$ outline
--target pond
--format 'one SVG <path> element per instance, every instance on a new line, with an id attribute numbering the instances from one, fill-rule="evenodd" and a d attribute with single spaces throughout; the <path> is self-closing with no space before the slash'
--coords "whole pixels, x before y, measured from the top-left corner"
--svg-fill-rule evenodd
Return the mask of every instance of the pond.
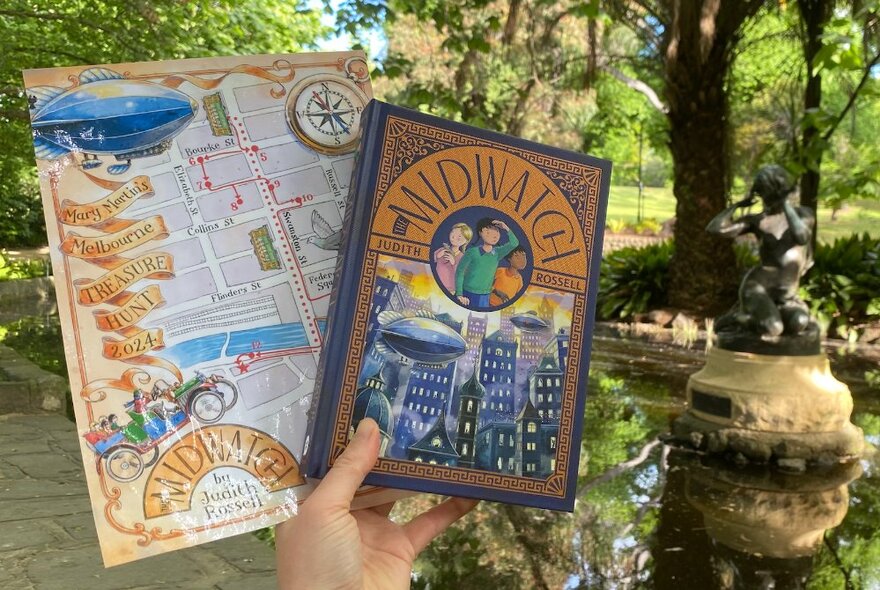
<path id="1" fill-rule="evenodd" d="M 880 588 L 880 463 L 874 455 L 854 465 L 793 474 L 759 467 L 738 467 L 670 447 L 658 438 L 669 429 L 670 420 L 684 411 L 686 378 L 701 367 L 705 358 L 699 343 L 690 348 L 621 334 L 601 327 L 594 338 L 591 386 L 584 422 L 585 447 L 576 510 L 573 515 L 482 502 L 473 514 L 430 546 L 417 561 L 413 587 L 439 589 L 615 588 L 699 589 L 804 588 L 809 589 Z M 834 374 L 850 386 L 855 402 L 853 420 L 864 429 L 869 441 L 880 445 L 880 392 L 866 383 L 865 371 L 877 369 L 876 357 L 842 353 L 836 347 L 830 350 Z M 64 375 L 63 350 L 56 316 L 41 314 L 6 324 L 5 343 L 29 356 L 46 369 Z M 425 495 L 400 502 L 393 515 L 403 520 L 437 500 Z"/>
<path id="2" fill-rule="evenodd" d="M 587 459 L 582 461 L 578 500 L 573 516 L 485 503 L 458 529 L 446 534 L 419 558 L 415 588 L 582 588 L 599 589 L 654 588 L 663 590 L 804 588 L 813 589 L 880 588 L 880 476 L 876 455 L 853 465 L 794 473 L 754 466 L 740 467 L 667 446 L 658 439 L 684 409 L 687 377 L 701 368 L 705 358 L 701 346 L 686 348 L 598 329 L 594 339 L 591 388 L 587 404 L 584 433 Z M 876 357 L 842 353 L 837 346 L 829 350 L 834 373 L 850 385 L 856 403 L 853 418 L 875 445 L 880 441 L 880 393 L 867 385 L 864 372 L 877 368 Z M 426 501 L 413 497 L 399 514 L 402 519 L 425 507 Z"/>

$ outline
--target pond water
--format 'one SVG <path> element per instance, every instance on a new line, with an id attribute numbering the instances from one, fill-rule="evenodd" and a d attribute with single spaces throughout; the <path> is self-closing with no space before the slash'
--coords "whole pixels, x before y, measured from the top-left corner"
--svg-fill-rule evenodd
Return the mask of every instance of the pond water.
<path id="1" fill-rule="evenodd" d="M 586 457 L 582 458 L 578 503 L 573 515 L 484 503 L 470 517 L 427 549 L 418 560 L 413 588 L 551 588 L 764 589 L 802 588 L 813 589 L 880 588 L 880 464 L 875 454 L 853 465 L 794 474 L 760 467 L 738 467 L 665 445 L 659 437 L 668 430 L 670 420 L 684 411 L 686 378 L 701 368 L 705 358 L 700 343 L 690 349 L 644 338 L 627 337 L 601 328 L 594 337 L 591 388 L 585 419 Z M 880 392 L 866 384 L 865 371 L 877 369 L 877 357 L 829 351 L 835 375 L 851 387 L 855 403 L 853 418 L 873 444 L 880 444 Z M 43 314 L 8 323 L 5 343 L 28 355 L 48 369 L 64 374 L 63 352 L 56 316 Z M 433 500 L 417 497 L 403 502 L 395 514 L 403 519 Z"/>
<path id="2" fill-rule="evenodd" d="M 566 587 L 603 588 L 641 587 L 679 590 L 695 588 L 880 588 L 880 481 L 876 454 L 854 465 L 792 473 L 756 466 L 740 467 L 660 444 L 645 455 L 645 460 L 597 486 L 590 485 L 604 476 L 587 476 L 581 487 L 583 504 L 573 518 L 584 522 L 595 538 L 612 538 L 612 552 L 597 547 L 583 554 L 583 572 L 571 572 Z M 641 339 L 625 339 L 601 333 L 594 340 L 594 369 L 625 381 L 621 391 L 630 398 L 646 432 L 643 442 L 667 431 L 670 419 L 684 411 L 686 378 L 703 366 L 702 348 L 690 350 Z M 876 357 L 844 353 L 836 347 L 829 351 L 834 374 L 850 386 L 855 402 L 853 421 L 864 428 L 869 442 L 880 443 L 880 392 L 867 385 L 864 371 L 878 368 Z M 606 517 L 616 507 L 625 507 L 619 517 Z M 636 451 L 642 442 L 632 441 L 628 448 Z M 601 403 L 601 392 L 595 392 L 593 403 Z M 584 511 L 595 519 L 584 519 Z"/>

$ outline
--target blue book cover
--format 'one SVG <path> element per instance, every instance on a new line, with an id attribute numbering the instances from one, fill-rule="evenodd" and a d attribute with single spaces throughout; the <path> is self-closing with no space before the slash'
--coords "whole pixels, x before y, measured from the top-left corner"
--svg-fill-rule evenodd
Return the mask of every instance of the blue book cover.
<path id="1" fill-rule="evenodd" d="M 611 166 L 607 161 L 464 125 L 373 100 L 362 115 L 363 137 L 353 179 L 314 404 L 315 414 L 307 445 L 307 474 L 322 478 L 345 447 L 360 420 L 369 416 L 378 422 L 382 436 L 380 457 L 366 484 L 566 510 L 573 510 L 603 232 Z"/>

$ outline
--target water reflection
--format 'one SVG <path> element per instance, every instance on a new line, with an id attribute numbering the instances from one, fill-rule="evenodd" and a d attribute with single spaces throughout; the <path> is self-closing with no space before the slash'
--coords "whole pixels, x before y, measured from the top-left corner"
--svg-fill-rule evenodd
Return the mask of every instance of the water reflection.
<path id="1" fill-rule="evenodd" d="M 718 461 L 676 451 L 669 456 L 670 471 L 681 471 L 682 477 L 669 477 L 663 501 L 681 502 L 683 497 L 688 507 L 699 511 L 707 540 L 708 570 L 705 577 L 712 580 L 710 587 L 725 589 L 777 588 L 805 588 L 813 568 L 813 558 L 822 547 L 826 532 L 840 525 L 847 513 L 849 500 L 848 484 L 861 474 L 861 465 L 854 463 L 800 473 L 789 473 L 765 467 L 738 468 Z"/>

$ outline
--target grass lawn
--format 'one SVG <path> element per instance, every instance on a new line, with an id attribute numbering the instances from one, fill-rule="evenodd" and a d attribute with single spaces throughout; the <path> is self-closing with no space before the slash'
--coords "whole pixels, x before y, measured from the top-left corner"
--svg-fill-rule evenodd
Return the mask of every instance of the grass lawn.
<path id="1" fill-rule="evenodd" d="M 853 233 L 861 234 L 866 232 L 873 237 L 880 236 L 880 200 L 859 200 L 848 204 L 842 210 L 837 213 L 836 220 L 831 221 L 831 210 L 820 207 L 818 216 L 819 232 L 820 240 L 828 242 L 832 242 L 835 238 L 847 236 Z"/>
<path id="2" fill-rule="evenodd" d="M 875 237 L 880 235 L 880 200 L 859 200 L 848 204 L 844 209 L 838 212 L 836 220 L 831 221 L 831 209 L 819 207 L 819 240 L 829 242 L 852 233 L 862 233 L 866 232 Z M 621 220 L 635 224 L 637 217 L 638 188 L 629 186 L 611 186 L 607 216 L 607 220 Z M 671 187 L 659 188 L 646 187 L 644 191 L 644 216 L 662 222 L 672 217 L 675 210 L 675 202 Z"/>
<path id="3" fill-rule="evenodd" d="M 635 223 L 637 220 L 638 188 L 631 186 L 611 186 L 607 215 L 607 220 L 622 220 L 628 223 Z M 653 218 L 661 223 L 674 216 L 675 208 L 675 200 L 671 188 L 661 188 L 645 187 L 644 192 L 644 218 Z"/>

